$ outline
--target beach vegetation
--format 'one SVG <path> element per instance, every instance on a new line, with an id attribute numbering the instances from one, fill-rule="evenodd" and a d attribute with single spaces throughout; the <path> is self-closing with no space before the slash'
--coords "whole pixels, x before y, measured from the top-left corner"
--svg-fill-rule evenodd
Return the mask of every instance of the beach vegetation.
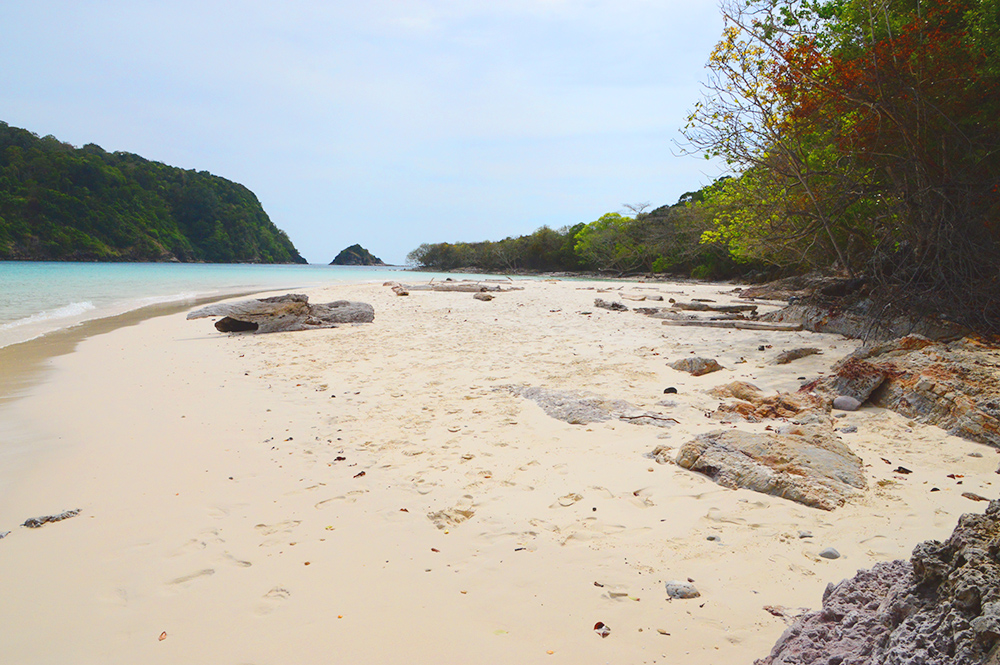
<path id="1" fill-rule="evenodd" d="M 705 242 L 725 244 L 736 261 L 755 260 L 789 270 L 832 269 L 869 280 L 876 298 L 886 305 L 945 317 L 983 331 L 1000 332 L 1000 38 L 1000 2 L 993 0 L 728 0 L 722 4 L 726 27 L 709 60 L 705 96 L 694 108 L 685 131 L 692 151 L 726 160 L 734 177 L 710 194 L 714 227 L 702 236 Z"/>

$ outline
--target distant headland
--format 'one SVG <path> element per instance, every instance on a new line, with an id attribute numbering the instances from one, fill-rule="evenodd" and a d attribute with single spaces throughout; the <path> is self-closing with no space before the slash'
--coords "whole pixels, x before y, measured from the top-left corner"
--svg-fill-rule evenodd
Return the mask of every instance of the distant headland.
<path id="1" fill-rule="evenodd" d="M 32 132 L 0 122 L 0 260 L 143 261 L 282 263 L 306 263 L 284 231 L 274 226 L 253 192 L 241 185 L 203 171 L 179 169 L 126 152 L 108 152 L 93 143 L 77 148 L 50 135 L 40 138 Z"/>

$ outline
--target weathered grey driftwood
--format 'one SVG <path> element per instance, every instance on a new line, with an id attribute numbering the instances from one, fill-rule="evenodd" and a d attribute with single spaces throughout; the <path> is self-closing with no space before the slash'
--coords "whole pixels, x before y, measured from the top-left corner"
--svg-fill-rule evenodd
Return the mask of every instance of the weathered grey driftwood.
<path id="1" fill-rule="evenodd" d="M 677 302 L 672 304 L 672 308 L 693 311 L 705 311 L 730 313 L 747 312 L 755 312 L 757 309 L 757 305 L 712 305 L 701 302 L 697 302 L 685 303 Z"/>
<path id="2" fill-rule="evenodd" d="M 222 316 L 214 325 L 220 332 L 232 332 L 251 331 L 261 333 L 329 328 L 346 323 L 371 323 L 374 318 L 374 308 L 368 303 L 341 301 L 310 305 L 307 296 L 300 294 L 287 294 L 282 296 L 211 305 L 189 313 L 187 319 Z"/>
<path id="3" fill-rule="evenodd" d="M 458 292 L 474 293 L 485 292 L 502 292 L 518 290 L 523 290 L 523 287 L 507 286 L 502 286 L 498 284 L 486 284 L 479 282 L 441 282 L 437 283 L 432 283 L 415 285 L 395 284 L 393 287 L 394 292 L 398 287 L 408 291 Z"/>
<path id="4" fill-rule="evenodd" d="M 52 523 L 61 521 L 79 515 L 82 510 L 78 508 L 53 515 L 42 516 L 34 518 L 27 519 L 21 526 L 29 528 L 38 528 L 47 523 Z"/>
<path id="5" fill-rule="evenodd" d="M 663 320 L 662 325 L 727 328 L 751 330 L 780 331 L 799 331 L 804 328 L 801 324 L 796 325 L 786 324 L 775 324 L 756 321 L 734 320 L 727 320 L 721 321 L 691 319 L 687 320 Z"/>

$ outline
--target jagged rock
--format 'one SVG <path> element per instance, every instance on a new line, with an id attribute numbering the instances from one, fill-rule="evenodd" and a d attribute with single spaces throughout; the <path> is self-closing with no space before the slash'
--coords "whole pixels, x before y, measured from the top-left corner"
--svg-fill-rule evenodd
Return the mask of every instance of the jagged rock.
<path id="1" fill-rule="evenodd" d="M 594 302 L 594 307 L 602 308 L 614 311 L 628 311 L 628 307 L 621 303 L 613 301 L 607 301 L 598 297 Z"/>
<path id="2" fill-rule="evenodd" d="M 832 375 L 804 386 L 803 390 L 812 390 L 828 396 L 848 395 L 894 411 L 922 423 L 936 425 L 957 436 L 1000 448 L 1000 350 L 968 338 L 948 343 L 934 342 L 921 336 L 913 335 L 889 342 L 863 347 L 834 366 Z"/>
<path id="3" fill-rule="evenodd" d="M 812 347 L 804 347 L 800 348 L 794 349 L 779 354 L 771 363 L 776 365 L 787 364 L 793 361 L 807 356 L 821 353 L 820 349 Z"/>
<path id="4" fill-rule="evenodd" d="M 38 528 L 48 523 L 52 523 L 62 521 L 79 515 L 82 509 L 73 509 L 54 515 L 50 515 L 27 519 L 21 526 L 29 528 Z"/>
<path id="5" fill-rule="evenodd" d="M 715 413 L 721 417 L 738 416 L 750 422 L 759 422 L 766 419 L 796 417 L 808 411 L 813 411 L 825 415 L 826 411 L 822 399 L 806 393 L 778 393 L 767 397 L 758 387 L 740 380 L 711 389 L 708 394 L 722 398 L 735 398 L 737 402 L 721 404 Z"/>
<path id="6" fill-rule="evenodd" d="M 211 305 L 189 313 L 187 319 L 221 316 L 214 326 L 221 332 L 251 331 L 261 333 L 329 328 L 346 323 L 371 323 L 374 318 L 374 308 L 368 303 L 341 301 L 310 305 L 307 296 L 300 294 L 287 294 L 274 297 Z"/>
<path id="7" fill-rule="evenodd" d="M 699 357 L 683 358 L 667 365 L 675 370 L 687 372 L 695 376 L 700 376 L 723 369 L 725 369 L 714 359 L 708 359 Z"/>
<path id="8" fill-rule="evenodd" d="M 788 499 L 812 507 L 831 510 L 842 505 L 847 499 L 866 487 L 861 460 L 834 434 L 822 428 L 792 426 L 781 433 L 764 432 L 760 433 L 733 430 L 715 431 L 700 435 L 694 440 L 683 445 L 677 455 L 676 462 L 679 466 L 705 474 L 722 486 L 747 489 Z M 657 448 L 652 455 L 660 461 L 664 452 Z"/>
<path id="9" fill-rule="evenodd" d="M 778 640 L 768 657 L 755 661 L 755 665 L 815 665 L 833 663 L 847 665 L 991 665 L 997 662 L 1000 636 L 1000 567 L 996 555 L 1000 526 L 1000 502 L 992 501 L 984 514 L 964 514 L 947 542 L 927 541 L 916 546 L 909 562 L 897 561 L 880 563 L 836 585 L 830 584 L 824 593 L 822 610 L 799 617 Z"/>

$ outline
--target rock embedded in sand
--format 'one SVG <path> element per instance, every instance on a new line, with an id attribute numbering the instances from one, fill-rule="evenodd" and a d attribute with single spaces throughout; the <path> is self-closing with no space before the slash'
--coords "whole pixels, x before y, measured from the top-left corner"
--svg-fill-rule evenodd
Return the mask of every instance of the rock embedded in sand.
<path id="1" fill-rule="evenodd" d="M 831 547 L 827 547 L 820 551 L 818 555 L 820 557 L 832 560 L 840 558 L 840 554 L 835 548 Z"/>
<path id="2" fill-rule="evenodd" d="M 474 293 L 473 298 L 481 301 L 488 302 L 494 299 L 494 296 L 484 292 L 477 292 L 479 293 Z"/>
<path id="3" fill-rule="evenodd" d="M 614 419 L 618 419 L 634 424 L 644 424 L 662 427 L 668 427 L 677 423 L 676 419 L 641 410 L 626 401 L 606 399 L 600 396 L 582 391 L 560 391 L 537 387 L 519 386 L 498 387 L 498 390 L 508 390 L 512 393 L 536 402 L 548 416 L 572 424 L 586 424 Z"/>
<path id="4" fill-rule="evenodd" d="M 860 570 L 856 576 L 828 586 L 823 596 L 823 609 L 798 618 L 782 635 L 766 658 L 756 660 L 754 665 L 809 665 L 833 663 L 856 665 L 988 665 L 996 662 L 996 652 L 1000 647 L 1000 565 L 994 553 L 1000 536 L 1000 501 L 992 501 L 984 514 L 964 514 L 947 542 L 926 541 L 916 546 L 909 562 L 895 561 L 876 564 L 871 570 Z"/>
<path id="5" fill-rule="evenodd" d="M 268 298 L 246 300 L 233 303 L 221 303 L 208 306 L 188 313 L 187 320 L 219 316 L 224 317 L 214 324 L 220 332 L 236 332 L 251 331 L 259 333 L 293 331 L 329 328 L 348 323 L 371 323 L 374 319 L 374 308 L 368 303 L 341 301 L 310 305 L 307 296 L 302 294 L 287 294 Z"/>
<path id="6" fill-rule="evenodd" d="M 737 430 L 725 430 L 706 433 L 683 445 L 677 455 L 676 462 L 679 466 L 704 474 L 725 488 L 743 488 L 788 499 L 812 507 L 828 510 L 838 507 L 867 486 L 862 469 L 862 461 L 833 433 L 824 428 L 792 426 L 782 432 L 745 432 Z M 662 446 L 652 452 L 658 462 L 667 454 Z"/>
<path id="7" fill-rule="evenodd" d="M 694 585 L 690 583 L 681 581 L 669 581 L 665 583 L 666 592 L 669 598 L 674 599 L 691 599 L 700 597 L 700 593 Z"/>
<path id="8" fill-rule="evenodd" d="M 79 508 L 52 515 L 48 515 L 27 519 L 21 526 L 34 529 L 42 526 L 48 523 L 53 523 L 65 520 L 79 515 L 81 511 Z"/>
<path id="9" fill-rule="evenodd" d="M 684 358 L 667 365 L 673 369 L 689 373 L 695 376 L 700 376 L 724 369 L 715 359 L 710 359 L 698 357 Z"/>

